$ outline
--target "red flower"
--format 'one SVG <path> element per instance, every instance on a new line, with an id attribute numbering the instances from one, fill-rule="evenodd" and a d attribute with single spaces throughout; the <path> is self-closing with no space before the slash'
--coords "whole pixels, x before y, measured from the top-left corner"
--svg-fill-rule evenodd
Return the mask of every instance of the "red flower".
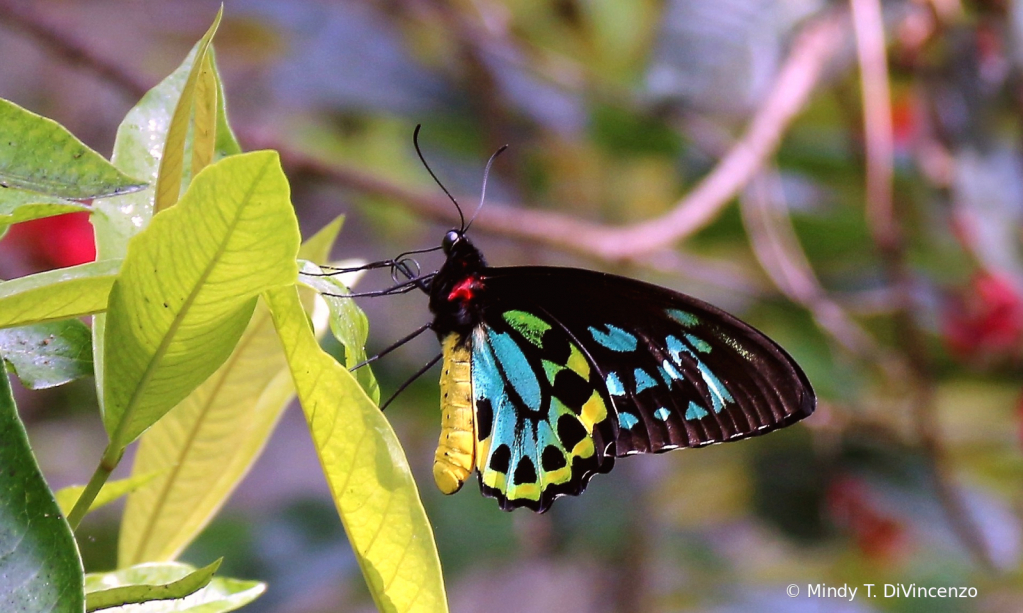
<path id="1" fill-rule="evenodd" d="M 1008 278 L 985 272 L 975 276 L 967 289 L 946 303 L 942 318 L 942 335 L 950 351 L 963 357 L 1007 357 L 1019 355 L 1023 344 L 1023 297 L 1015 285 Z"/>
<path id="2" fill-rule="evenodd" d="M 907 552 L 908 536 L 902 523 L 879 509 L 867 483 L 856 477 L 841 477 L 836 479 L 829 485 L 826 498 L 831 517 L 835 524 L 851 533 L 855 543 L 863 555 L 877 562 L 894 562 Z"/>
<path id="3" fill-rule="evenodd" d="M 918 130 L 918 122 L 915 98 L 910 94 L 897 95 L 893 100 L 891 112 L 893 135 L 893 143 L 897 155 L 909 155 Z"/>
<path id="4" fill-rule="evenodd" d="M 96 250 L 93 229 L 89 221 L 89 213 L 81 212 L 43 218 L 15 224 L 4 238 L 5 243 L 10 242 L 10 247 L 23 251 L 26 256 L 42 267 L 47 268 L 61 268 L 94 261 L 96 257 Z"/>

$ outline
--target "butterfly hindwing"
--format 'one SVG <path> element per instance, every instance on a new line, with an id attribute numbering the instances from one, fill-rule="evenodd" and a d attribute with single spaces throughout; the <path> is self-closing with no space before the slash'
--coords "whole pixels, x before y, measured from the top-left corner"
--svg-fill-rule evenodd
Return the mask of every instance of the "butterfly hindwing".
<path id="1" fill-rule="evenodd" d="M 799 367 L 779 346 L 757 330 L 717 308 L 690 297 L 635 280 L 586 270 L 540 267 L 487 269 L 484 280 L 491 303 L 504 304 L 514 296 L 522 308 L 558 329 L 584 353 L 594 372 L 599 376 L 611 405 L 616 455 L 665 451 L 680 447 L 694 447 L 761 434 L 799 420 L 814 411 L 814 392 Z M 485 322 L 495 318 L 487 309 Z"/>
<path id="2" fill-rule="evenodd" d="M 472 384 L 477 436 L 476 465 L 483 494 L 499 499 L 500 507 L 507 510 L 522 506 L 543 512 L 558 496 L 579 494 L 592 474 L 610 471 L 614 458 L 606 453 L 615 436 L 611 418 L 613 411 L 600 374 L 594 370 L 580 346 L 557 324 L 528 311 L 495 305 L 487 307 L 488 318 L 472 332 Z"/>

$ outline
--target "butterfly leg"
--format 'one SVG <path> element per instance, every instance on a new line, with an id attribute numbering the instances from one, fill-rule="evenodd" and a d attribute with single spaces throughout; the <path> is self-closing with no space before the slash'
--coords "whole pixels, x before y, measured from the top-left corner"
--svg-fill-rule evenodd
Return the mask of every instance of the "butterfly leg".
<path id="1" fill-rule="evenodd" d="M 424 325 L 414 331 L 381 351 L 375 355 L 353 366 L 349 371 L 354 371 L 386 355 L 415 338 L 427 330 L 432 328 L 432 322 Z"/>
<path id="2" fill-rule="evenodd" d="M 384 403 L 380 405 L 380 410 L 384 411 L 395 398 L 410 385 L 439 361 L 441 360 L 442 355 L 438 354 L 427 363 L 402 384 Z"/>

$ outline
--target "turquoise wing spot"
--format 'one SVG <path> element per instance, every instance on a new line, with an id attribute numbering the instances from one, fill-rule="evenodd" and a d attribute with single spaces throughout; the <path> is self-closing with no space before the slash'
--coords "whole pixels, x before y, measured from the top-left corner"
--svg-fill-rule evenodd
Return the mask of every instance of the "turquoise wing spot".
<path id="1" fill-rule="evenodd" d="M 672 319 L 685 327 L 694 327 L 700 325 L 700 320 L 694 315 L 690 313 L 676 309 L 667 309 L 666 314 Z"/>
<path id="2" fill-rule="evenodd" d="M 618 414 L 620 427 L 626 429 L 630 429 L 637 424 L 639 420 L 636 416 L 631 413 L 626 412 L 622 412 Z"/>
<path id="3" fill-rule="evenodd" d="M 634 372 L 634 376 L 636 383 L 636 393 L 638 394 L 646 389 L 658 386 L 657 383 L 643 368 L 636 368 Z"/>
<path id="4" fill-rule="evenodd" d="M 711 345 L 702 339 L 691 334 L 686 334 L 685 337 L 688 342 L 700 353 L 710 353 L 712 349 Z"/>
<path id="5" fill-rule="evenodd" d="M 603 332 L 592 326 L 587 328 L 593 338 L 597 343 L 610 350 L 620 352 L 628 352 L 635 351 L 638 345 L 638 341 L 635 336 L 618 327 L 608 324 L 603 325 L 609 332 Z"/>
<path id="6" fill-rule="evenodd" d="M 683 380 L 683 376 L 673 364 L 667 360 L 663 360 L 661 367 L 667 374 L 671 379 L 679 380 Z"/>
<path id="7" fill-rule="evenodd" d="M 695 402 L 691 401 L 685 414 L 685 419 L 690 420 L 698 420 L 707 416 L 708 412 L 703 408 L 696 404 Z"/>
<path id="8" fill-rule="evenodd" d="M 689 355 L 696 363 L 699 372 L 711 395 L 712 409 L 715 413 L 720 413 L 726 404 L 734 401 L 733 397 L 717 376 L 700 360 L 695 351 L 688 346 L 675 336 L 669 335 L 666 339 L 667 348 L 672 362 L 679 367 L 683 367 L 681 356 L 682 352 Z M 705 353 L 710 351 L 709 345 L 700 339 L 686 334 L 686 339 L 693 343 L 696 350 Z M 671 368 L 671 364 L 666 359 L 663 366 L 673 378 L 678 371 Z M 706 352 L 701 348 L 706 346 Z"/>
<path id="9" fill-rule="evenodd" d="M 672 384 L 673 379 L 665 369 L 663 366 L 658 366 L 658 372 L 665 384 L 669 386 Z"/>
<path id="10" fill-rule="evenodd" d="M 654 416 L 658 419 L 662 421 L 667 421 L 667 420 L 671 414 L 670 410 L 666 408 L 662 407 L 654 411 Z"/>
<path id="11" fill-rule="evenodd" d="M 490 401 L 493 413 L 492 440 L 487 458 L 480 458 L 477 465 L 488 470 L 495 450 L 501 445 L 512 445 L 515 439 L 516 423 L 516 410 L 508 395 L 490 342 L 494 334 L 481 334 L 482 340 L 478 336 L 473 345 L 473 351 L 471 372 L 474 395 L 477 402 L 485 398 Z"/>
<path id="12" fill-rule="evenodd" d="M 511 478 L 508 483 L 506 495 L 510 498 L 535 498 L 530 495 L 520 495 L 519 489 L 535 489 L 537 480 L 535 454 L 536 456 L 537 444 L 535 434 L 531 427 L 517 428 L 517 436 L 512 447 L 509 474 Z M 521 470 L 530 464 L 533 466 L 532 474 L 527 470 Z"/>
<path id="13" fill-rule="evenodd" d="M 666 342 L 670 357 L 677 366 L 682 367 L 683 363 L 680 354 L 685 353 L 695 358 L 695 354 L 679 339 L 674 336 L 670 335 L 666 338 Z"/>
<path id="14" fill-rule="evenodd" d="M 612 372 L 606 376 L 606 385 L 609 394 L 615 396 L 625 396 L 625 390 L 623 385 L 616 373 Z"/>
<path id="15" fill-rule="evenodd" d="M 712 395 L 714 413 L 718 413 L 723 409 L 725 404 L 733 401 L 733 397 L 727 389 L 716 376 L 703 363 L 698 363 L 700 372 Z"/>
<path id="16" fill-rule="evenodd" d="M 541 390 L 535 375 L 519 345 L 506 333 L 488 331 L 488 338 L 496 362 L 504 372 L 508 381 L 525 405 L 532 410 L 539 410 L 541 403 Z"/>

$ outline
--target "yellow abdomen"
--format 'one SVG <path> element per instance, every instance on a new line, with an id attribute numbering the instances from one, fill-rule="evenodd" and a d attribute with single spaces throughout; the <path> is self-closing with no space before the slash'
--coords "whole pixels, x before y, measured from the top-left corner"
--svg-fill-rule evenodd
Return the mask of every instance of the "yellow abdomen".
<path id="1" fill-rule="evenodd" d="M 445 494 L 452 494 L 458 491 L 470 474 L 474 465 L 475 433 L 472 399 L 470 352 L 467 347 L 458 347 L 459 335 L 453 333 L 445 337 L 442 343 L 443 354 L 442 363 L 443 368 L 440 383 L 442 420 L 441 432 L 433 468 L 434 477 L 438 487 Z"/>

